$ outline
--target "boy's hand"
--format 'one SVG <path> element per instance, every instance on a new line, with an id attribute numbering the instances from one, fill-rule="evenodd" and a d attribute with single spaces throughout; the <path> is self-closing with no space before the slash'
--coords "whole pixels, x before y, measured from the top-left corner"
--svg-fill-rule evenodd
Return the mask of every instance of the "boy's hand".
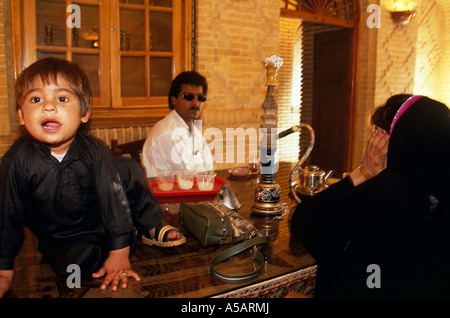
<path id="1" fill-rule="evenodd" d="M 110 251 L 109 257 L 106 260 L 101 269 L 92 275 L 95 279 L 106 275 L 100 288 L 100 289 L 105 290 L 111 283 L 111 291 L 117 291 L 119 283 L 121 283 L 122 288 L 126 288 L 128 283 L 128 277 L 133 277 L 137 281 L 141 280 L 140 279 L 139 275 L 131 269 L 131 266 L 129 260 L 129 247 L 127 247 L 122 249 Z"/>
<path id="2" fill-rule="evenodd" d="M 2 298 L 6 292 L 10 289 L 11 284 L 13 275 L 13 270 L 0 270 L 0 298 Z"/>

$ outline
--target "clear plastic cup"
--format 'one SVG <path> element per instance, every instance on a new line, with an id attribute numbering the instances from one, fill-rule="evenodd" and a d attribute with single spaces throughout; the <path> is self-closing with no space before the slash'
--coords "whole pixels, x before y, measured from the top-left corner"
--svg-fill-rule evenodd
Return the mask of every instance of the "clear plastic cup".
<path id="1" fill-rule="evenodd" d="M 197 181 L 197 185 L 200 191 L 209 191 L 213 189 L 214 188 L 216 173 L 213 171 L 206 171 L 204 172 L 197 172 L 196 177 Z"/>
<path id="2" fill-rule="evenodd" d="M 192 189 L 192 188 L 194 184 L 195 174 L 196 173 L 188 170 L 179 170 L 181 171 L 176 171 L 177 182 L 180 189 L 187 190 Z"/>
<path id="3" fill-rule="evenodd" d="M 163 191 L 170 191 L 174 188 L 175 173 L 171 171 L 158 171 L 157 173 L 158 187 Z"/>

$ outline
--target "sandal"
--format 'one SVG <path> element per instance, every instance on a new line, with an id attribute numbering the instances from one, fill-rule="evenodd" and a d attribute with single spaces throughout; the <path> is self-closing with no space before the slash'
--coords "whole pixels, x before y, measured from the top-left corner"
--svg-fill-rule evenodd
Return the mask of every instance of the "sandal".
<path id="1" fill-rule="evenodd" d="M 171 247 L 180 245 L 186 243 L 186 238 L 178 229 L 171 225 L 164 222 L 162 222 L 157 226 L 155 228 L 155 238 L 151 236 L 150 231 L 146 231 L 142 233 L 142 239 L 143 243 L 151 246 L 153 245 L 163 247 Z M 168 236 L 171 231 L 176 231 L 180 233 L 181 237 L 175 240 L 168 240 Z"/>

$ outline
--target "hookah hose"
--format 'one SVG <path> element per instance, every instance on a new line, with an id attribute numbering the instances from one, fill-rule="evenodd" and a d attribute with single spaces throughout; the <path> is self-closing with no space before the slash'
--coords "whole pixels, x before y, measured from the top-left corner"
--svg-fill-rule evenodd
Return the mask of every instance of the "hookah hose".
<path id="1" fill-rule="evenodd" d="M 300 130 L 301 125 L 297 125 L 283 131 L 276 135 L 276 139 L 280 139 L 289 135 L 292 133 Z"/>
<path id="2" fill-rule="evenodd" d="M 293 132 L 301 130 L 302 126 L 308 129 L 310 134 L 310 142 L 308 147 L 303 155 L 291 172 L 289 179 L 290 190 L 293 196 L 298 203 L 302 202 L 301 201 L 294 188 L 295 183 L 293 180 L 296 173 L 299 168 L 301 169 L 301 165 L 303 164 L 310 154 L 314 146 L 315 140 L 315 134 L 313 129 L 310 125 L 306 124 L 299 124 L 301 125 L 294 126 L 278 134 L 279 138 L 283 138 Z"/>

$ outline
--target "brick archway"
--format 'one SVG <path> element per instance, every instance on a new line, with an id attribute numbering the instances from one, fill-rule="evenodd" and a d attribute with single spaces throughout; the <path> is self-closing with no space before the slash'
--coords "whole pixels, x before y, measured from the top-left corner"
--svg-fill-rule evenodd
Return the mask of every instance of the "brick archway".
<path id="1" fill-rule="evenodd" d="M 281 15 L 299 18 L 306 21 L 316 22 L 333 25 L 354 28 L 358 26 L 360 12 L 359 5 L 359 1 L 347 0 L 281 0 Z"/>

